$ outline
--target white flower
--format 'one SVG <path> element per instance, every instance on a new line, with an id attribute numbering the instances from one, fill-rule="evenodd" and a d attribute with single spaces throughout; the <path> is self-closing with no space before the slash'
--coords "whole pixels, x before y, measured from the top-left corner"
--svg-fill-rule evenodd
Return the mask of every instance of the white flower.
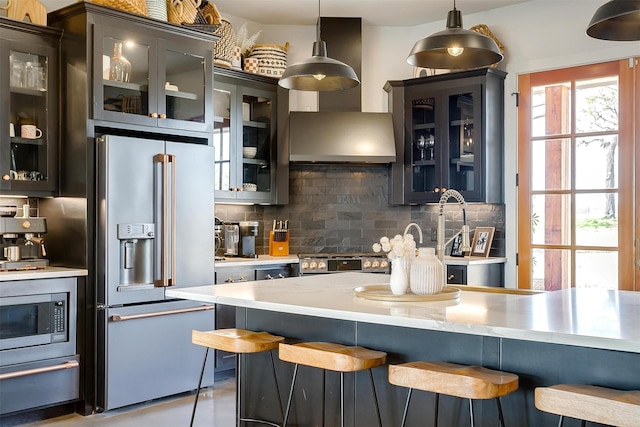
<path id="1" fill-rule="evenodd" d="M 378 252 L 383 251 L 387 253 L 389 258 L 392 259 L 399 257 L 411 257 L 415 256 L 416 250 L 416 242 L 411 234 L 407 234 L 403 236 L 397 233 L 391 240 L 386 236 L 381 237 L 378 242 L 374 243 L 372 246 L 373 251 L 377 253 Z"/>

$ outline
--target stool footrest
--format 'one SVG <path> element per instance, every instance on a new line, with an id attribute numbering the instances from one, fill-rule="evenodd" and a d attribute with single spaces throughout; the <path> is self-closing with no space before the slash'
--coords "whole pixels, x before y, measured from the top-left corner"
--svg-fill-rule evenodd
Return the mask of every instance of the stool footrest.
<path id="1" fill-rule="evenodd" d="M 640 391 L 625 391 L 588 385 L 559 384 L 548 387 L 539 387 L 535 389 L 535 406 L 540 410 L 559 415 L 595 422 L 623 427 L 630 426 L 637 426 L 640 419 Z"/>

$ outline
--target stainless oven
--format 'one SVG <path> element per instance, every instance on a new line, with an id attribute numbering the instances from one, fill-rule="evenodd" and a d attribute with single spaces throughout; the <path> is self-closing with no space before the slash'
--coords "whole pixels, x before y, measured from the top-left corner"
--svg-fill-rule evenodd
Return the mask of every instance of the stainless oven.
<path id="1" fill-rule="evenodd" d="M 79 359 L 76 348 L 77 286 L 76 278 L 57 278 L 11 281 L 0 281 L 0 415 L 74 400 L 79 397 Z"/>
<path id="2" fill-rule="evenodd" d="M 316 253 L 318 254 L 298 254 L 300 275 L 319 274 L 336 273 L 348 271 L 356 271 L 378 273 L 384 273 L 386 274 L 390 272 L 390 263 L 385 253 L 347 253 L 325 254 Z"/>

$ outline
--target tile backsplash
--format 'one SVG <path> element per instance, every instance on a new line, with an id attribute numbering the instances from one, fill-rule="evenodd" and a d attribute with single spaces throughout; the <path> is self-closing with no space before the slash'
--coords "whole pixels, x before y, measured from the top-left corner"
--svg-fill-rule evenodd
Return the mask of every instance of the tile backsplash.
<path id="1" fill-rule="evenodd" d="M 437 226 L 438 204 L 407 206 L 390 205 L 388 201 L 389 183 L 389 168 L 385 165 L 315 165 L 291 164 L 290 169 L 290 203 L 282 206 L 236 205 L 216 205 L 216 216 L 224 221 L 258 220 L 261 225 L 261 236 L 257 243 L 257 252 L 265 255 L 268 251 L 268 234 L 274 219 L 289 220 L 290 236 L 290 253 L 314 253 L 371 252 L 371 245 L 382 236 L 392 237 L 403 232 L 408 223 L 415 222 L 423 229 L 424 246 L 436 246 L 434 234 Z M 503 204 L 486 204 L 470 203 L 467 207 L 467 221 L 472 232 L 478 226 L 490 226 L 496 228 L 490 256 L 504 256 L 504 223 L 505 209 Z M 462 212 L 453 203 L 445 208 L 447 236 L 453 235 L 462 225 Z M 414 237 L 418 239 L 417 232 L 413 229 Z"/>

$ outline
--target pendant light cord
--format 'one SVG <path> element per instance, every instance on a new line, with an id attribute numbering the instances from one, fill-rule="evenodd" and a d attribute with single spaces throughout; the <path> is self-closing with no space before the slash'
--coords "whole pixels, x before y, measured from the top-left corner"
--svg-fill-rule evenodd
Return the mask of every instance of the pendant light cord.
<path id="1" fill-rule="evenodd" d="M 321 37 L 320 20 L 321 13 L 320 8 L 320 0 L 318 0 L 318 17 L 316 27 L 316 32 L 317 40 L 315 41 L 321 41 Z"/>

